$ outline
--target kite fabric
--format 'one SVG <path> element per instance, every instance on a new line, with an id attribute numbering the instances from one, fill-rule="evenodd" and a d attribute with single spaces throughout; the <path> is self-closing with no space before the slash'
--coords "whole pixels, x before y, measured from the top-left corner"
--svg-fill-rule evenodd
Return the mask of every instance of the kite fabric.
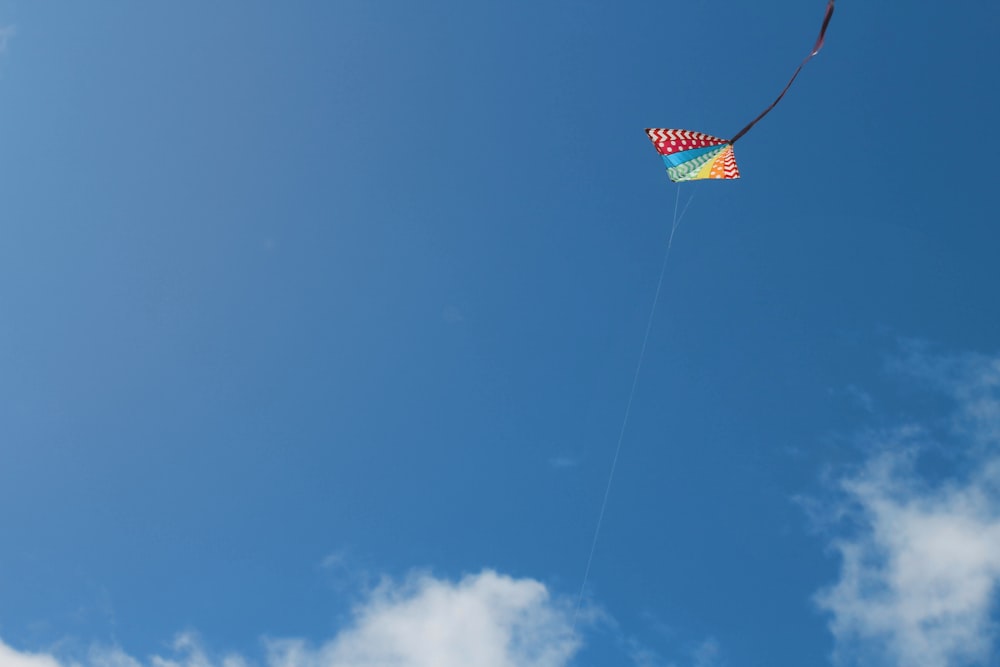
<path id="1" fill-rule="evenodd" d="M 647 134 L 656 147 L 666 165 L 668 174 L 672 181 L 679 182 L 709 178 L 720 179 L 735 179 L 740 177 L 731 141 L 692 131 L 668 129 L 646 129 Z"/>
<path id="2" fill-rule="evenodd" d="M 675 129 L 647 129 L 646 133 L 665 163 L 669 177 L 674 183 L 702 179 L 738 179 L 740 175 L 735 159 L 733 145 L 776 106 L 788 91 L 806 63 L 822 50 L 826 32 L 834 11 L 834 0 L 829 0 L 821 30 L 812 50 L 799 65 L 786 85 L 774 102 L 729 140 L 723 139 L 702 133 Z"/>

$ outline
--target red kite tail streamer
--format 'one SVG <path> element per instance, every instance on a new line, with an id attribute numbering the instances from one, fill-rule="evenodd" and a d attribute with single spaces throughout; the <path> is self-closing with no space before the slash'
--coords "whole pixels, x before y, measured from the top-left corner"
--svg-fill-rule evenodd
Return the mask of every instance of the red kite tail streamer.
<path id="1" fill-rule="evenodd" d="M 733 144 L 744 135 L 756 124 L 775 108 L 790 88 L 798 75 L 808 61 L 819 53 L 823 46 L 826 32 L 834 11 L 834 4 L 835 0 L 829 0 L 824 20 L 818 37 L 812 50 L 799 65 L 785 87 L 772 104 L 768 107 L 734 136 L 728 143 Z"/>

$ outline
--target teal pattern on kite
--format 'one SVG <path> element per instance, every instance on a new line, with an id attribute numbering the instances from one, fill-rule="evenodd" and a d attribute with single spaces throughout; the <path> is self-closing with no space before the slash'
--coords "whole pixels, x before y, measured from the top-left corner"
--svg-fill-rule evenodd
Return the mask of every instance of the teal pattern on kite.
<path id="1" fill-rule="evenodd" d="M 664 161 L 669 178 L 674 182 L 680 182 L 704 179 L 736 179 L 740 177 L 733 148 L 736 141 L 742 137 L 780 102 L 807 62 L 820 52 L 824 43 L 826 31 L 834 11 L 834 0 L 829 0 L 819 36 L 812 50 L 800 64 L 784 88 L 774 102 L 730 139 L 723 139 L 702 133 L 675 129 L 653 128 L 646 130 L 647 135 Z"/>

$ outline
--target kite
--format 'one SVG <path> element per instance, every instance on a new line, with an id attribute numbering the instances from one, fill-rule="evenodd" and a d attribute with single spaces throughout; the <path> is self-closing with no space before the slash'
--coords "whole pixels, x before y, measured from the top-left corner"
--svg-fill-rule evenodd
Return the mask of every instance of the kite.
<path id="1" fill-rule="evenodd" d="M 775 101 L 729 140 L 702 133 L 675 129 L 647 129 L 646 133 L 665 163 L 669 178 L 676 183 L 701 179 L 736 179 L 740 177 L 733 148 L 735 142 L 742 137 L 780 102 L 807 62 L 819 53 L 823 45 L 826 31 L 834 11 L 834 0 L 829 0 L 821 30 L 812 51 L 805 57 Z"/>

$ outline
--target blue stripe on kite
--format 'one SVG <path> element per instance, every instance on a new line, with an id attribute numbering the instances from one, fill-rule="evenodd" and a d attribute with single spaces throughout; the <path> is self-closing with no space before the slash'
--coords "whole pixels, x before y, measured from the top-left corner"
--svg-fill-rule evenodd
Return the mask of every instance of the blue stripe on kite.
<path id="1" fill-rule="evenodd" d="M 686 150 L 671 154 L 661 155 L 667 167 L 676 167 L 688 161 L 710 153 L 716 153 L 720 152 L 726 148 L 729 144 L 721 144 L 717 145 Z"/>

